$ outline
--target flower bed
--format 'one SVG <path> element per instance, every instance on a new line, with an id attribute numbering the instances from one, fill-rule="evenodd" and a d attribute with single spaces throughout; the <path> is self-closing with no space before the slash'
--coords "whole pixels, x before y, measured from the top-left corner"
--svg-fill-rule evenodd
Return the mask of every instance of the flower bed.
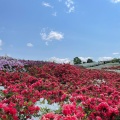
<path id="1" fill-rule="evenodd" d="M 111 67 L 105 67 L 102 69 L 107 69 L 116 70 L 120 70 L 120 66 L 113 66 Z"/>
<path id="2" fill-rule="evenodd" d="M 0 120 L 23 120 L 39 118 L 41 120 L 120 120 L 120 74 L 112 72 L 108 72 L 103 70 L 90 70 L 73 66 L 68 64 L 60 64 L 48 63 L 41 66 L 32 65 L 25 67 L 26 71 L 22 72 L 18 70 L 10 72 L 1 70 L 0 73 L 0 86 L 2 86 L 2 89 L 0 89 Z M 53 109 L 49 107 L 43 107 L 40 105 L 38 103 L 41 98 L 45 98 L 41 102 L 40 100 L 40 104 L 45 103 L 45 100 L 47 100 L 49 105 L 58 104 L 58 109 Z"/>

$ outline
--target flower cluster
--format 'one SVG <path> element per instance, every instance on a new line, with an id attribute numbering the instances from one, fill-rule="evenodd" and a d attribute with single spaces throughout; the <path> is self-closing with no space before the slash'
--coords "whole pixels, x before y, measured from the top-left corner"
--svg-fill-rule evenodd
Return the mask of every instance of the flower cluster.
<path id="1" fill-rule="evenodd" d="M 120 74 L 113 72 L 109 72 L 102 70 L 92 70 L 78 67 L 67 64 L 63 64 L 45 63 L 40 66 L 40 64 L 35 62 L 37 64 L 32 64 L 28 66 L 23 66 L 27 70 L 23 72 L 15 71 L 10 72 L 1 70 L 0 73 L 0 86 L 4 86 L 4 89 L 0 89 L 0 116 L 1 120 L 20 120 L 24 119 L 25 120 L 30 119 L 34 116 L 39 116 L 38 112 L 43 110 L 39 107 L 34 104 L 42 98 L 47 100 L 49 104 L 53 104 L 55 102 L 59 103 L 60 109 L 52 111 L 46 110 L 46 112 L 40 116 L 39 120 L 115 120 L 120 119 Z"/>
<path id="2" fill-rule="evenodd" d="M 4 70 L 11 71 L 15 70 L 17 67 L 22 67 L 25 65 L 19 61 L 20 60 L 10 58 L 6 58 L 2 57 L 4 58 L 0 57 L 0 70 Z"/>
<path id="3" fill-rule="evenodd" d="M 45 64 L 49 64 L 49 62 L 41 61 L 27 60 L 15 59 L 7 56 L 5 57 L 0 57 L 0 70 L 11 71 L 9 72 L 14 71 L 17 69 L 18 70 L 19 69 L 20 70 L 24 68 L 22 67 L 26 67 L 26 68 L 31 66 L 35 66 L 35 65 L 40 67 L 44 65 Z"/>

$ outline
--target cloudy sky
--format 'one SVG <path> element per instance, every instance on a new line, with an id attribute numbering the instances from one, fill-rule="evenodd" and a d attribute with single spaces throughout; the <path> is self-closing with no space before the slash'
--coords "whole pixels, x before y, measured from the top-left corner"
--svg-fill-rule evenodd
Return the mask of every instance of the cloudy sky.
<path id="1" fill-rule="evenodd" d="M 0 55 L 4 55 L 7 54 L 13 57 L 18 58 L 25 59 L 42 60 L 55 59 L 59 61 L 67 61 L 71 60 L 76 56 L 86 60 L 86 58 L 93 58 L 94 60 L 109 59 L 116 57 L 119 57 L 120 49 L 120 0 L 0 0 Z"/>

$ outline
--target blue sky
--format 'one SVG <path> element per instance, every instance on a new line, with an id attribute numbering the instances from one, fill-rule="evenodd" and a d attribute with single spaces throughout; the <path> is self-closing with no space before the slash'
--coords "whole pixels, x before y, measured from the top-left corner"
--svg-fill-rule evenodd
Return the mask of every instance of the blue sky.
<path id="1" fill-rule="evenodd" d="M 117 57 L 119 57 L 120 51 L 120 0 L 0 0 L 0 55 L 3 55 L 7 54 L 13 57 L 18 58 L 24 59 L 43 60 L 55 59 L 59 61 L 70 60 L 77 56 L 83 59 L 90 57 L 94 60 L 107 59 Z"/>

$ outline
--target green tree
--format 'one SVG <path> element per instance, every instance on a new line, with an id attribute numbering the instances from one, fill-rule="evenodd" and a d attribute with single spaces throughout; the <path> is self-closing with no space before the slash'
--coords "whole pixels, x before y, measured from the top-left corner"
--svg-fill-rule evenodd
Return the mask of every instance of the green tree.
<path id="1" fill-rule="evenodd" d="M 115 58 L 111 60 L 112 63 L 119 62 L 120 62 L 120 59 L 119 58 Z"/>
<path id="2" fill-rule="evenodd" d="M 75 57 L 73 61 L 75 65 L 76 64 L 81 64 L 82 61 L 81 60 L 79 57 Z"/>
<path id="3" fill-rule="evenodd" d="M 93 60 L 89 58 L 88 60 L 87 58 L 87 63 L 92 63 L 93 61 Z"/>

